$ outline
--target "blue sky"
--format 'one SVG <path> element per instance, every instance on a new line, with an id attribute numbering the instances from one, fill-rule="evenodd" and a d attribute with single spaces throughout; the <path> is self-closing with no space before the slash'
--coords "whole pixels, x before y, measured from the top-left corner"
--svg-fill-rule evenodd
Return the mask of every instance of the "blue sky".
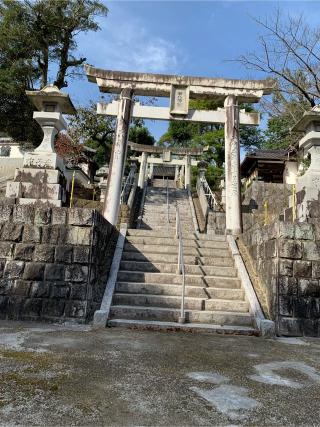
<path id="1" fill-rule="evenodd" d="M 316 0 L 306 2 L 294 1 L 252 1 L 248 2 L 236 1 L 118 1 L 105 1 L 109 11 L 108 17 L 99 20 L 102 30 L 96 33 L 81 34 L 78 38 L 79 53 L 87 58 L 88 63 L 100 68 L 129 71 L 138 71 L 174 74 L 237 78 L 261 78 L 265 76 L 242 68 L 239 64 L 227 61 L 236 58 L 241 54 L 258 49 L 257 41 L 262 29 L 253 21 L 252 16 L 263 18 L 268 16 L 279 7 L 287 14 L 296 15 L 303 13 L 306 19 L 311 25 L 320 27 L 320 2 Z M 91 100 L 97 101 L 100 96 L 97 86 L 84 80 L 70 82 L 68 90 L 76 105 L 86 105 Z M 168 127 L 166 122 L 148 122 L 147 125 L 156 138 L 160 137 Z"/>

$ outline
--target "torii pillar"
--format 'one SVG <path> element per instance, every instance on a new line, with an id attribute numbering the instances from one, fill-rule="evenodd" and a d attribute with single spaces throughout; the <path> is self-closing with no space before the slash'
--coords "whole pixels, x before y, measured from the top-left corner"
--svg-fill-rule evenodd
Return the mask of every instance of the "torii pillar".
<path id="1" fill-rule="evenodd" d="M 122 180 L 124 169 L 127 150 L 129 128 L 131 117 L 131 111 L 133 94 L 133 90 L 129 89 L 122 89 L 120 97 L 117 119 L 117 125 L 111 154 L 110 169 L 107 183 L 106 194 L 103 212 L 103 216 L 113 225 L 117 225 L 120 204 L 120 200 L 122 184 Z"/>
<path id="2" fill-rule="evenodd" d="M 241 234 L 242 230 L 241 196 L 240 181 L 240 149 L 239 126 L 239 110 L 237 98 L 233 94 L 226 97 L 224 104 L 226 117 L 225 124 L 225 172 L 226 214 L 226 234 L 231 234 L 236 235 Z"/>
<path id="3" fill-rule="evenodd" d="M 185 189 L 190 188 L 191 184 L 191 160 L 189 155 L 186 155 L 185 160 Z"/>
<path id="4" fill-rule="evenodd" d="M 138 183 L 138 187 L 142 189 L 144 186 L 146 175 L 147 165 L 148 157 L 148 153 L 144 152 L 142 152 L 141 156 L 141 160 L 139 174 Z"/>

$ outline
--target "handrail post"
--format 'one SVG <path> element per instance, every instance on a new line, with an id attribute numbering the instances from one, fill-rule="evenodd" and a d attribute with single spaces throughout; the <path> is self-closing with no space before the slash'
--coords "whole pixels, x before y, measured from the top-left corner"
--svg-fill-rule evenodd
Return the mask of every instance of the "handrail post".
<path id="1" fill-rule="evenodd" d="M 186 320 L 185 315 L 185 269 L 184 264 L 183 245 L 180 216 L 178 205 L 176 207 L 176 232 L 178 239 L 178 274 L 183 276 L 182 277 L 182 284 L 181 307 L 181 311 L 178 320 L 179 323 L 185 323 Z"/>
<path id="2" fill-rule="evenodd" d="M 167 179 L 167 183 L 166 187 L 167 193 L 167 223 L 169 227 L 169 221 L 170 223 L 169 218 L 169 198 L 168 183 L 168 177 Z"/>

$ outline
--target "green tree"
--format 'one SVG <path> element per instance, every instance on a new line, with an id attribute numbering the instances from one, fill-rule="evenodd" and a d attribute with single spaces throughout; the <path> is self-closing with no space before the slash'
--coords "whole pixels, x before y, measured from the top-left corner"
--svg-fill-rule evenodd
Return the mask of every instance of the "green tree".
<path id="1" fill-rule="evenodd" d="M 35 145 L 41 141 L 41 132 L 33 122 L 32 115 L 33 109 L 25 95 L 25 91 L 44 87 L 48 82 L 49 76 L 59 88 L 67 86 L 69 78 L 77 74 L 80 65 L 86 60 L 82 57 L 78 58 L 74 55 L 77 47 L 76 37 L 80 32 L 97 31 L 99 27 L 96 21 L 97 15 L 107 15 L 107 9 L 100 0 L 21 0 L 0 0 L 0 129 L 6 132 L 17 140 L 31 142 Z"/>
<path id="2" fill-rule="evenodd" d="M 225 157 L 224 126 L 220 124 L 194 123 L 182 121 L 170 121 L 167 132 L 159 139 L 159 145 L 186 147 L 191 148 L 208 147 L 208 149 L 204 154 L 202 158 L 208 162 L 208 168 L 206 176 L 210 185 L 215 186 L 224 172 L 223 167 Z M 240 126 L 240 144 L 245 150 L 249 150 L 253 148 L 259 148 L 263 145 L 264 139 L 261 130 L 255 127 Z M 221 101 L 202 99 L 204 100 L 190 100 L 189 109 L 210 110 L 214 110 L 224 105 Z M 239 107 L 251 112 L 255 111 L 251 105 L 244 104 Z"/>
<path id="3" fill-rule="evenodd" d="M 144 121 L 140 121 L 129 128 L 129 141 L 131 141 L 135 143 L 147 145 L 154 145 L 155 141 L 154 137 L 153 137 L 148 128 L 144 126 Z"/>
<path id="4" fill-rule="evenodd" d="M 96 111 L 96 104 L 92 100 L 88 107 L 84 107 L 78 108 L 75 116 L 71 116 L 69 121 L 68 132 L 74 144 L 79 145 L 84 144 L 96 150 L 95 160 L 100 167 L 106 163 L 110 162 L 113 139 L 116 125 L 116 119 L 110 116 L 98 115 Z M 144 122 L 141 120 L 134 120 L 132 125 L 129 130 L 129 140 L 138 144 L 153 145 L 155 140 L 148 129 L 144 126 Z M 132 154 L 129 150 L 127 158 Z"/>
<path id="5" fill-rule="evenodd" d="M 99 115 L 96 112 L 96 106 L 94 102 L 91 102 L 88 107 L 84 107 L 78 108 L 75 116 L 71 116 L 69 121 L 68 132 L 70 136 L 75 144 L 84 144 L 96 150 L 95 160 L 100 167 L 110 160 L 112 144 L 112 140 L 115 128 L 115 119 L 109 116 Z"/>

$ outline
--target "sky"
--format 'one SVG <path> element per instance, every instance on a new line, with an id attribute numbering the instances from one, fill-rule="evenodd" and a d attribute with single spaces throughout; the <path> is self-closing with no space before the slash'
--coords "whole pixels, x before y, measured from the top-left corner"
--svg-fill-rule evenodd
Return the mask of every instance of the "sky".
<path id="1" fill-rule="evenodd" d="M 320 26 L 320 0 L 298 1 L 185 1 L 181 0 L 171 1 L 139 1 L 135 0 L 127 1 L 104 1 L 109 10 L 107 18 L 99 18 L 101 31 L 78 35 L 78 53 L 87 58 L 86 62 L 96 67 L 113 70 L 160 73 L 230 78 L 265 78 L 262 74 L 244 68 L 233 60 L 245 53 L 259 50 L 258 37 L 264 30 L 254 21 L 253 17 L 266 18 L 279 8 L 286 14 L 297 16 L 302 13 L 311 26 Z M 90 100 L 98 101 L 100 97 L 98 86 L 84 79 L 69 82 L 68 92 L 76 105 L 88 105 Z M 146 124 L 157 140 L 167 129 L 167 122 L 159 122 L 147 121 Z M 159 105 L 167 105 L 169 100 L 161 100 Z"/>

